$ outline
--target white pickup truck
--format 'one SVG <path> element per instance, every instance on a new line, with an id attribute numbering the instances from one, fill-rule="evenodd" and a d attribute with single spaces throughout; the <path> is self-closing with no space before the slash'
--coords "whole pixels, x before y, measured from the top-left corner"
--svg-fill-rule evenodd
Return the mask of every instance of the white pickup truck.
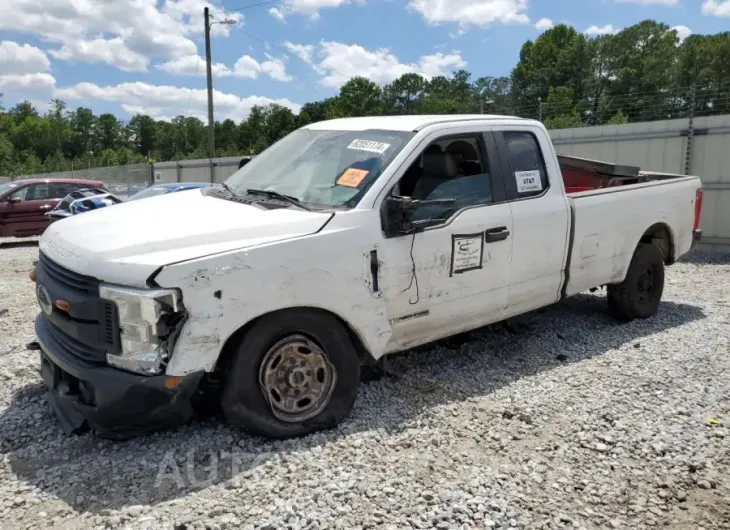
<path id="1" fill-rule="evenodd" d="M 222 185 L 127 203 L 54 222 L 41 237 L 39 261 L 32 273 L 41 310 L 34 325 L 41 348 L 41 372 L 49 390 L 50 402 L 66 433 L 93 429 L 98 435 L 119 439 L 188 421 L 200 394 L 214 398 L 228 420 L 252 433 L 277 438 L 301 435 L 340 424 L 355 404 L 362 363 L 377 363 L 383 356 L 513 317 L 595 287 L 606 286 L 608 307 L 619 319 L 649 318 L 657 312 L 663 292 L 664 268 L 693 249 L 700 237 L 701 182 L 697 177 L 643 172 L 633 168 L 556 155 L 546 128 L 540 122 L 501 116 L 459 115 L 349 118 L 320 122 L 296 130 L 244 165 Z"/>

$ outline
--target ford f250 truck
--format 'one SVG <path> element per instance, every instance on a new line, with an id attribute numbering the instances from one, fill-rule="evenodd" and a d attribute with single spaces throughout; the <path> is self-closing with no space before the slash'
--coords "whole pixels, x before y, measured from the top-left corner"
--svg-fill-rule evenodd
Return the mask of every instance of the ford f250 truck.
<path id="1" fill-rule="evenodd" d="M 320 122 L 296 130 L 258 155 L 219 186 L 133 201 L 51 224 L 40 241 L 39 261 L 32 272 L 41 310 L 34 325 L 41 348 L 41 373 L 49 389 L 49 401 L 67 434 L 92 429 L 100 436 L 119 439 L 186 422 L 193 414 L 198 395 L 213 396 L 227 420 L 254 434 L 277 438 L 296 436 L 339 425 L 355 405 L 361 368 L 387 355 L 520 315 L 592 288 L 606 286 L 608 309 L 619 319 L 649 318 L 657 312 L 662 295 L 665 267 L 693 249 L 700 237 L 701 183 L 698 177 L 644 172 L 634 168 L 557 155 L 545 127 L 539 122 L 509 117 L 460 115 L 349 118 Z"/>

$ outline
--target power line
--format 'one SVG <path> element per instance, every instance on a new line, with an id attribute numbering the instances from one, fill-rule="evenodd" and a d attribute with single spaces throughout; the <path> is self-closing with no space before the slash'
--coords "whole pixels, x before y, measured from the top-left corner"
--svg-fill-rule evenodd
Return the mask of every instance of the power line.
<path id="1" fill-rule="evenodd" d="M 236 8 L 225 8 L 225 11 L 230 12 L 238 12 L 250 9 L 267 5 L 276 4 L 281 2 L 281 0 L 268 0 L 265 1 Z"/>
<path id="2" fill-rule="evenodd" d="M 269 46 L 280 51 L 288 56 L 292 55 L 310 67 L 316 70 L 312 62 L 307 61 L 295 53 L 281 46 L 271 43 L 252 34 L 240 28 L 236 27 L 235 29 L 267 46 Z M 339 76 L 346 80 L 349 80 L 356 76 L 342 74 L 330 66 L 326 67 L 330 72 Z"/>

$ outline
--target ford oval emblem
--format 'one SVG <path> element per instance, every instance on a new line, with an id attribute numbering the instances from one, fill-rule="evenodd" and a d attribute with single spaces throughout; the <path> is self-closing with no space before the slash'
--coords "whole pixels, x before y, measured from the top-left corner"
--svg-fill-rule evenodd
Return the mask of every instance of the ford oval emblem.
<path id="1" fill-rule="evenodd" d="M 52 302 L 49 294 L 47 290 L 44 286 L 39 284 L 37 290 L 37 297 L 39 305 L 43 312 L 47 315 L 51 315 L 53 310 Z"/>

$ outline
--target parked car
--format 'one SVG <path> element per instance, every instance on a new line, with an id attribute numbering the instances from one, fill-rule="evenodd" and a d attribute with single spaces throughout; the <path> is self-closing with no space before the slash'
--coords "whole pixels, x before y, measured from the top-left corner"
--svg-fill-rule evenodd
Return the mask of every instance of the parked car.
<path id="1" fill-rule="evenodd" d="M 0 237 L 24 237 L 41 235 L 51 221 L 45 214 L 56 207 L 62 199 L 71 192 L 84 188 L 104 188 L 104 183 L 100 181 L 69 179 L 28 179 L 8 182 L 0 185 Z"/>
<path id="2" fill-rule="evenodd" d="M 353 117 L 309 124 L 278 141 L 228 178 L 223 186 L 105 209 L 92 216 L 76 216 L 48 228 L 40 242 L 40 260 L 34 271 L 41 312 L 34 323 L 41 350 L 41 370 L 55 412 L 66 433 L 91 428 L 101 436 L 123 438 L 189 420 L 201 391 L 217 401 L 230 422 L 248 431 L 272 438 L 293 437 L 332 427 L 346 419 L 355 403 L 362 363 L 377 364 L 385 355 L 449 337 L 544 307 L 581 292 L 606 286 L 608 311 L 620 321 L 650 318 L 660 309 L 666 267 L 695 248 L 701 236 L 702 187 L 699 177 L 647 172 L 638 168 L 557 155 L 545 126 L 538 121 L 486 115 Z"/>
<path id="3" fill-rule="evenodd" d="M 212 185 L 208 182 L 185 182 L 183 183 L 172 183 L 156 184 L 143 189 L 131 196 L 128 200 L 129 201 L 160 195 L 193 189 L 204 188 Z"/>
<path id="4" fill-rule="evenodd" d="M 102 188 L 86 188 L 80 190 L 71 192 L 60 202 L 56 208 L 46 213 L 51 222 L 66 218 L 77 214 L 124 202 L 119 198 Z"/>
<path id="5" fill-rule="evenodd" d="M 130 196 L 136 193 L 141 190 L 146 188 L 146 185 L 136 184 L 113 184 L 107 187 L 107 189 L 118 196 Z"/>

